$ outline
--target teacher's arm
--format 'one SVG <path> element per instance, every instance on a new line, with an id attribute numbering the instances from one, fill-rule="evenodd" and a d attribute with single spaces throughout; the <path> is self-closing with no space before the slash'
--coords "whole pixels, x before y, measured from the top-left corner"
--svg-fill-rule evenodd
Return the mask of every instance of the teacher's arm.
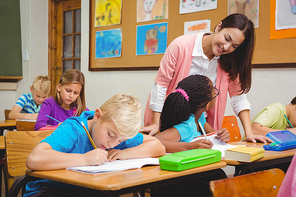
<path id="1" fill-rule="evenodd" d="M 243 127 L 245 131 L 246 136 L 246 140 L 255 143 L 258 141 L 265 143 L 272 142 L 270 139 L 262 135 L 256 135 L 254 134 L 251 126 L 250 111 L 248 110 L 241 110 L 243 111 L 239 112 L 238 117 L 239 117 Z"/>

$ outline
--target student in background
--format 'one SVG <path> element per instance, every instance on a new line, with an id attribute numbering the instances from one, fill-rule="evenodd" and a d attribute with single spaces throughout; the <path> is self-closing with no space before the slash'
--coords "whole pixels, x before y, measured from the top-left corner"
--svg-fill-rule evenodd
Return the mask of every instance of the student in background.
<path id="1" fill-rule="evenodd" d="M 73 117 L 68 119 L 62 124 L 48 137 L 35 147 L 27 159 L 27 168 L 34 170 L 49 170 L 64 169 L 68 167 L 90 165 L 100 165 L 106 162 L 111 162 L 118 159 L 121 160 L 129 159 L 161 156 L 165 154 L 165 149 L 159 140 L 151 136 L 138 133 L 141 125 L 141 115 L 142 113 L 140 101 L 131 95 L 117 94 L 108 100 L 99 108 L 94 111 L 83 112 L 80 117 Z M 53 196 L 65 194 L 68 196 L 90 196 L 95 195 L 95 191 L 83 188 L 66 186 L 47 180 L 41 180 L 39 181 L 31 182 L 27 184 L 25 196 L 31 196 L 40 191 L 44 196 L 49 191 Z M 97 149 L 94 149 L 81 123 L 83 122 L 90 134 L 94 142 Z"/>
<path id="2" fill-rule="evenodd" d="M 194 142 L 190 142 L 196 137 L 202 135 L 201 129 L 196 122 L 200 122 L 202 127 L 207 127 L 206 131 L 210 132 L 214 131 L 206 122 L 205 118 L 203 113 L 213 107 L 219 92 L 213 85 L 212 81 L 207 77 L 203 75 L 190 75 L 178 83 L 175 91 L 166 98 L 160 119 L 161 121 L 160 133 L 155 136 L 157 138 L 165 145 L 166 151 L 170 153 L 193 149 L 201 149 L 203 148 L 210 149 L 213 145 L 211 141 L 204 139 L 198 140 Z M 230 140 L 230 136 L 228 130 L 224 128 L 220 130 L 216 131 L 217 136 L 221 141 L 226 142 Z"/>
<path id="3" fill-rule="evenodd" d="M 56 88 L 55 97 L 51 97 L 45 100 L 44 101 L 39 113 L 35 126 L 35 130 L 38 130 L 43 127 L 50 125 L 52 126 L 57 125 L 65 120 L 70 117 L 76 116 L 80 116 L 83 111 L 87 110 L 85 100 L 85 95 L 84 91 L 85 79 L 83 73 L 80 71 L 75 69 L 71 69 L 64 72 L 59 81 Z M 59 121 L 58 122 L 48 117 L 49 116 Z"/>
<path id="4" fill-rule="evenodd" d="M 221 128 L 225 111 L 228 91 L 231 99 L 231 104 L 236 115 L 240 118 L 246 134 L 246 140 L 254 142 L 257 140 L 266 143 L 266 137 L 258 135 L 254 135 L 251 128 L 250 113 L 250 104 L 247 99 L 245 94 L 250 90 L 251 84 L 251 66 L 254 44 L 254 26 L 251 20 L 241 14 L 231 14 L 218 23 L 214 32 L 183 35 L 175 39 L 168 47 L 161 61 L 159 70 L 149 98 L 146 107 L 144 119 L 144 128 L 140 131 L 149 132 L 152 136 L 158 132 L 160 116 L 165 98 L 174 90 L 179 81 L 190 75 L 197 74 L 201 74 L 209 77 L 212 81 L 215 87 L 221 92 L 215 106 L 211 110 L 207 111 L 207 122 L 216 130 Z"/>
<path id="5" fill-rule="evenodd" d="M 279 102 L 280 103 L 274 103 L 269 105 L 265 108 L 253 118 L 252 123 L 252 128 L 255 134 L 260 135 L 265 135 L 269 132 L 289 129 L 292 132 L 296 133 L 296 121 L 296 97 L 294 97 L 291 101 L 291 103 L 287 105 L 284 105 Z"/>
<path id="6" fill-rule="evenodd" d="M 30 93 L 24 94 L 21 96 L 13 107 L 9 114 L 9 119 L 25 119 L 36 120 L 38 116 L 39 111 L 41 107 L 42 102 L 48 97 L 50 90 L 50 80 L 48 76 L 37 76 L 34 80 L 32 86 L 30 86 Z"/>

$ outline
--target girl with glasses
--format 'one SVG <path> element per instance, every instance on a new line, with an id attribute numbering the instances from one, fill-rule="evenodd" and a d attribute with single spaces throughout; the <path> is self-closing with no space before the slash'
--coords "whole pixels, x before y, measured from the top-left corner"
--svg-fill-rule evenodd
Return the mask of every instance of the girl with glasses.
<path id="1" fill-rule="evenodd" d="M 174 92 L 172 93 L 166 98 L 160 119 L 161 120 L 160 133 L 155 136 L 157 138 L 163 143 L 166 148 L 166 151 L 170 153 L 193 149 L 200 149 L 205 148 L 210 149 L 213 145 L 211 141 L 203 139 L 192 142 L 191 141 L 202 134 L 197 122 L 200 122 L 202 127 L 206 127 L 206 132 L 212 132 L 213 130 L 206 122 L 203 112 L 204 112 L 210 109 L 214 106 L 216 99 L 219 94 L 219 90 L 214 87 L 212 82 L 208 77 L 201 75 L 190 75 L 179 82 Z M 229 132 L 224 127 L 220 130 L 216 131 L 217 136 L 221 141 L 226 142 L 230 140 Z"/>

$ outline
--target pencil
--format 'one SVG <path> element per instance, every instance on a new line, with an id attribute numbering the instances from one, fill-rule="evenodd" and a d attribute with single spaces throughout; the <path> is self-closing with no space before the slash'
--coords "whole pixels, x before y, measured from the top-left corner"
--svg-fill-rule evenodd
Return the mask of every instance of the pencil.
<path id="1" fill-rule="evenodd" d="M 287 117 L 288 116 L 284 115 L 288 122 L 291 127 L 292 129 L 293 127 L 291 123 Z"/>
<path id="2" fill-rule="evenodd" d="M 81 120 L 81 123 L 89 139 L 89 140 L 91 143 L 94 149 L 98 149 L 97 148 L 89 133 L 85 126 L 83 122 Z"/>
<path id="3" fill-rule="evenodd" d="M 46 116 L 59 123 L 62 123 L 60 121 L 48 115 L 46 115 Z"/>
<path id="4" fill-rule="evenodd" d="M 204 130 L 200 122 L 198 122 L 200 128 L 203 134 L 204 135 L 206 140 L 208 140 L 208 139 Z"/>

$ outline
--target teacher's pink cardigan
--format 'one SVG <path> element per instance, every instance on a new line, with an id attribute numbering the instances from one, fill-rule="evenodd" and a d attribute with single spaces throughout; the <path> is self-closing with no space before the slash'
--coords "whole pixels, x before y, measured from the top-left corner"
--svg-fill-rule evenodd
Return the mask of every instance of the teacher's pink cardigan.
<path id="1" fill-rule="evenodd" d="M 155 80 L 155 82 L 159 85 L 167 88 L 166 98 L 171 92 L 174 91 L 179 81 L 188 76 L 191 66 L 193 56 L 192 55 L 193 50 L 197 34 L 188 34 L 179 37 L 172 41 L 172 42 L 168 47 L 161 61 L 159 70 Z M 241 87 L 239 83 L 239 77 L 234 82 L 229 80 L 228 73 L 222 70 L 218 61 L 216 87 L 220 92 L 219 96 L 217 97 L 215 105 L 212 109 L 207 112 L 208 113 L 207 122 L 216 130 L 220 129 L 222 124 L 223 119 L 226 106 L 227 92 L 229 92 L 231 98 L 232 97 L 240 94 Z M 146 106 L 144 117 L 144 125 L 148 126 L 152 124 L 152 118 L 153 116 L 152 111 L 149 107 L 150 94 Z"/>

